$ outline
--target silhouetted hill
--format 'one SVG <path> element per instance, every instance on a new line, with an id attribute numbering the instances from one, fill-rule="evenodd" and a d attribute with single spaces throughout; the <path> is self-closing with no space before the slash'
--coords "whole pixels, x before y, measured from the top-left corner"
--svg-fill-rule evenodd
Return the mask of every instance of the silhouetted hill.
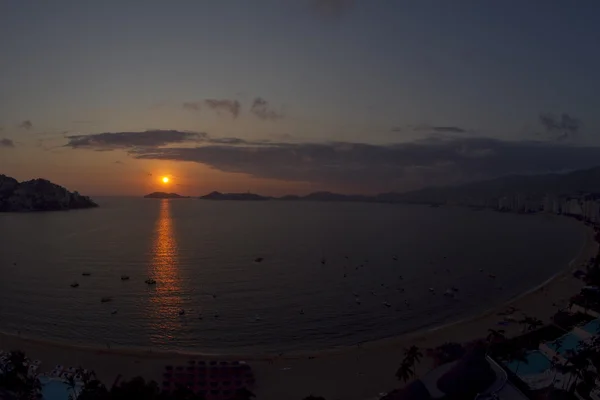
<path id="1" fill-rule="evenodd" d="M 144 196 L 144 198 L 152 198 L 167 199 L 188 198 L 190 197 L 188 196 L 183 196 L 176 193 L 157 192 L 153 192 Z"/>
<path id="2" fill-rule="evenodd" d="M 206 195 L 198 197 L 201 199 L 210 200 L 242 200 L 251 201 L 268 200 L 271 198 L 251 193 L 222 193 L 215 191 Z"/>
<path id="3" fill-rule="evenodd" d="M 399 201 L 408 202 L 437 204 L 446 203 L 458 203 L 472 202 L 477 199 L 484 200 L 496 199 L 513 195 L 522 195 L 534 200 L 541 200 L 545 195 L 565 196 L 583 193 L 600 193 L 600 167 L 595 167 L 590 169 L 573 171 L 569 173 L 559 174 L 555 173 L 540 175 L 513 175 L 490 180 L 449 187 L 432 187 L 398 195 Z"/>
<path id="4" fill-rule="evenodd" d="M 36 179 L 19 183 L 16 179 L 0 174 L 0 212 L 50 211 L 57 210 L 64 210 L 97 207 L 98 205 L 88 197 L 80 195 L 78 192 L 70 192 L 65 188 L 44 179 Z"/>

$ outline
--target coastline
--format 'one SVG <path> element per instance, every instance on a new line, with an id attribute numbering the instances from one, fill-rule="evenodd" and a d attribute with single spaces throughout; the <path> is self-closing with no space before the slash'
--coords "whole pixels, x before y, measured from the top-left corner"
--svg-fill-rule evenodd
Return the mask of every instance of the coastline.
<path id="1" fill-rule="evenodd" d="M 587 225 L 584 242 L 579 251 L 567 267 L 533 288 L 483 312 L 441 325 L 410 332 L 399 336 L 366 342 L 356 346 L 342 346 L 321 351 L 299 351 L 276 357 L 270 354 L 237 356 L 161 350 L 121 349 L 105 349 L 52 342 L 0 333 L 0 348 L 7 350 L 20 349 L 26 352 L 30 357 L 42 360 L 42 371 L 51 370 L 56 363 L 71 366 L 81 366 L 95 370 L 101 380 L 110 386 L 119 372 L 125 380 L 138 375 L 160 382 L 164 365 L 183 364 L 190 358 L 219 359 L 242 359 L 251 363 L 257 379 L 257 386 L 253 390 L 261 400 L 287 398 L 294 392 L 299 398 L 313 393 L 330 398 L 356 400 L 375 397 L 379 392 L 401 386 L 394 376 L 406 346 L 413 344 L 423 349 L 436 346 L 446 342 L 465 342 L 486 336 L 488 328 L 494 328 L 501 319 L 496 313 L 509 306 L 515 307 L 529 315 L 537 317 L 546 322 L 558 309 L 552 305 L 552 300 L 562 305 L 585 284 L 581 281 L 572 277 L 572 271 L 596 253 L 598 246 L 594 239 L 594 230 Z M 422 375 L 432 367 L 431 359 L 425 358 L 417 368 L 417 376 Z M 508 326 L 502 326 L 508 336 L 520 333 L 521 327 L 513 324 Z"/>

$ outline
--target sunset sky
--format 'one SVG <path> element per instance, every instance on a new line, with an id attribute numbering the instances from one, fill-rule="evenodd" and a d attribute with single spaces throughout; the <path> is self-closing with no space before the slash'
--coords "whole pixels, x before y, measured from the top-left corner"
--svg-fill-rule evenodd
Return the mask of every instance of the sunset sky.
<path id="1" fill-rule="evenodd" d="M 0 2 L 0 172 L 21 180 L 42 177 L 89 195 L 140 195 L 160 189 L 196 196 L 213 190 L 285 194 L 324 190 L 361 193 L 408 190 L 424 186 L 456 183 L 515 173 L 562 171 L 600 164 L 600 30 L 598 1 L 370 1 L 327 0 L 69 1 L 8 0 Z M 167 185 L 160 182 L 163 175 L 171 178 Z"/>

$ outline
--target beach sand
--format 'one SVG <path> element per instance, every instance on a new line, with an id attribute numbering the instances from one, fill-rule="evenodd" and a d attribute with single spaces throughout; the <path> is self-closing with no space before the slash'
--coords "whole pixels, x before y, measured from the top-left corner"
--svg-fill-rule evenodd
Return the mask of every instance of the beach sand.
<path id="1" fill-rule="evenodd" d="M 323 396 L 328 400 L 363 400 L 378 399 L 378 394 L 403 386 L 394 375 L 403 358 L 404 348 L 416 344 L 425 355 L 426 349 L 448 342 L 466 342 L 486 337 L 488 328 L 504 329 L 508 337 L 521 332 L 522 327 L 517 324 L 502 326 L 497 325 L 504 318 L 496 314 L 509 306 L 515 307 L 526 314 L 548 322 L 559 306 L 565 306 L 571 296 L 579 292 L 584 282 L 572 277 L 572 271 L 580 267 L 597 254 L 598 246 L 594 239 L 594 230 L 589 228 L 585 240 L 579 253 L 566 270 L 545 282 L 533 290 L 481 315 L 438 328 L 408 334 L 394 338 L 365 343 L 359 346 L 315 353 L 291 354 L 273 358 L 258 357 L 243 357 L 253 368 L 257 383 L 253 390 L 259 400 L 300 400 L 311 394 Z M 97 375 L 108 387 L 120 373 L 125 380 L 140 375 L 147 379 L 156 380 L 160 385 L 164 365 L 185 364 L 191 357 L 187 355 L 174 353 L 74 347 L 65 344 L 51 343 L 12 335 L 0 334 L 0 349 L 8 350 L 19 349 L 25 351 L 28 356 L 42 361 L 41 371 L 51 371 L 56 363 L 68 366 L 82 366 L 95 371 Z M 423 375 L 433 367 L 433 359 L 425 357 L 417 367 L 417 375 Z M 217 359 L 236 359 L 228 356 Z M 201 359 L 208 360 L 215 358 L 209 356 Z"/>

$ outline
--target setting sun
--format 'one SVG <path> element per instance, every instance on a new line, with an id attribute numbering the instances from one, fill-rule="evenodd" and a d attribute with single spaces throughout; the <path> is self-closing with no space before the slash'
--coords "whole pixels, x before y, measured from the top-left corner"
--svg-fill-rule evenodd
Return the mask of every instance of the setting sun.
<path id="1" fill-rule="evenodd" d="M 167 183 L 169 182 L 169 178 L 167 177 L 163 177 L 162 180 L 163 183 Z"/>

